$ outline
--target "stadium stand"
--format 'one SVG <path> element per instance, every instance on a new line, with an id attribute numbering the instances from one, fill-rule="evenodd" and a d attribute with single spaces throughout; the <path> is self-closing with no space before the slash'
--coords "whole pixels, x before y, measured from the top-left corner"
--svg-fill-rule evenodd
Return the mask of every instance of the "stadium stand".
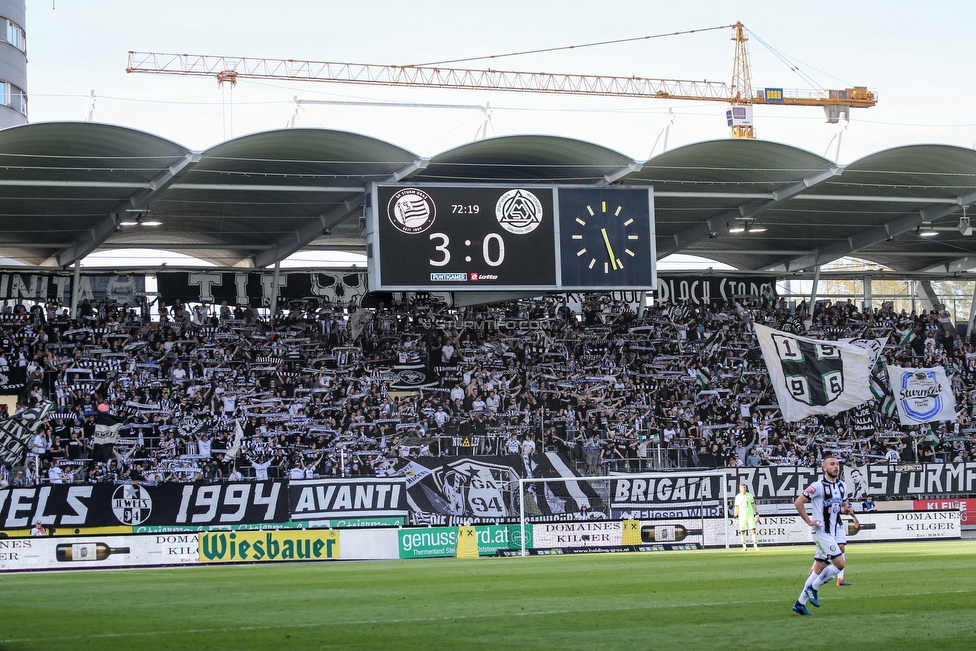
<path id="1" fill-rule="evenodd" d="M 335 303 L 280 306 L 273 320 L 247 305 L 157 305 L 155 321 L 147 304 L 82 303 L 76 321 L 57 304 L 7 301 L 0 316 L 0 362 L 25 376 L 18 408 L 50 400 L 55 404 L 30 445 L 26 466 L 3 468 L 2 484 L 16 486 L 47 482 L 181 482 L 276 477 L 394 476 L 404 460 L 424 456 L 558 452 L 586 474 L 688 467 L 818 465 L 824 453 L 836 453 L 846 464 L 971 461 L 976 453 L 971 412 L 976 388 L 976 350 L 938 312 L 896 313 L 888 306 L 863 312 L 852 303 L 820 302 L 805 324 L 780 299 L 649 307 L 639 316 L 628 305 L 597 294 L 586 296 L 579 314 L 560 296 L 464 308 L 448 307 L 432 299 L 412 298 L 371 309 Z M 882 357 L 905 366 L 945 366 L 960 411 L 955 421 L 914 428 L 900 426 L 880 400 L 841 414 L 788 423 L 781 419 L 750 322 L 797 328 L 820 338 L 867 337 L 886 340 Z M 499 320 L 526 325 L 515 330 L 484 327 Z"/>

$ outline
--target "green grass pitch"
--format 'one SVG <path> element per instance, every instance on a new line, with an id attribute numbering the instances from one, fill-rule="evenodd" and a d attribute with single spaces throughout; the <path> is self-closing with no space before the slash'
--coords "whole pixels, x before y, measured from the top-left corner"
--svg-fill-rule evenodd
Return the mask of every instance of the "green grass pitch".
<path id="1" fill-rule="evenodd" d="M 174 569 L 60 572 L 0 575 L 0 647 L 3 651 L 91 649 L 282 649 L 429 649 L 543 649 L 683 649 L 778 649 L 976 650 L 976 542 L 855 545 L 848 548 L 848 587 L 824 586 L 819 594 L 823 605 L 807 618 L 790 612 L 812 559 L 812 547 L 582 555 L 546 557 L 190 567 Z"/>

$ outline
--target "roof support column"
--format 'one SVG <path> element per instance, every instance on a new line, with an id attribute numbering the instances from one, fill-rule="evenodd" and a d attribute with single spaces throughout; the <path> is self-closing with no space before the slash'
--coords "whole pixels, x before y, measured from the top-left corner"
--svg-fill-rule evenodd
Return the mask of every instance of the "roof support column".
<path id="1" fill-rule="evenodd" d="M 280 264 L 280 260 L 276 260 L 274 265 L 272 285 L 273 290 L 271 297 L 269 321 L 273 327 L 275 315 L 276 315 L 279 290 Z"/>
<path id="2" fill-rule="evenodd" d="M 814 314 L 821 269 L 819 262 L 814 269 L 814 276 L 812 284 L 812 289 L 811 293 L 810 304 L 808 307 L 808 313 L 811 319 L 813 318 Z"/>
<path id="3" fill-rule="evenodd" d="M 735 208 L 723 211 L 704 220 L 686 227 L 670 236 L 657 238 L 657 256 L 659 260 L 669 255 L 679 252 L 697 242 L 714 236 L 725 231 L 740 218 L 752 218 L 796 196 L 811 187 L 818 185 L 843 172 L 843 167 L 833 167 L 827 170 L 787 186 L 776 189 L 773 193 L 773 199 L 761 199 L 751 200 Z"/>
<path id="4" fill-rule="evenodd" d="M 976 321 L 976 281 L 973 284 L 973 292 L 970 311 L 967 323 L 967 338 L 971 343 L 973 340 L 973 335 L 974 321 Z"/>
<path id="5" fill-rule="evenodd" d="M 303 224 L 292 233 L 276 241 L 273 248 L 253 256 L 253 266 L 257 268 L 266 267 L 295 253 L 361 209 L 364 195 L 362 188 L 350 187 L 350 193 L 356 193 L 340 205 L 310 221 Z M 429 162 L 429 158 L 418 158 L 380 182 L 387 183 L 396 182 L 426 167 Z"/>
<path id="6" fill-rule="evenodd" d="M 78 303 L 80 291 L 80 273 L 81 261 L 77 259 L 74 263 L 73 282 L 72 286 L 70 306 L 70 311 L 71 319 L 77 319 L 78 313 Z"/>
<path id="7" fill-rule="evenodd" d="M 920 293 L 923 300 L 923 308 L 925 307 L 925 303 L 929 303 L 929 309 L 937 309 L 941 304 L 937 293 L 932 285 L 931 280 L 922 280 L 918 282 L 916 291 Z"/>
<path id="8" fill-rule="evenodd" d="M 65 267 L 85 257 L 93 252 L 115 232 L 119 222 L 128 210 L 147 210 L 151 201 L 172 184 L 179 175 L 193 167 L 199 161 L 200 155 L 189 151 L 183 158 L 165 170 L 149 183 L 149 187 L 136 192 L 80 237 L 69 247 L 54 255 L 58 267 Z"/>

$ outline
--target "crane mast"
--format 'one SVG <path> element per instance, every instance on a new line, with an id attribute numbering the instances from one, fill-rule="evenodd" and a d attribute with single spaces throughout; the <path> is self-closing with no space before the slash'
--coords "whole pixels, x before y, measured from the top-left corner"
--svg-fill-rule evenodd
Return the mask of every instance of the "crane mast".
<path id="1" fill-rule="evenodd" d="M 732 28 L 731 40 L 735 40 L 735 49 L 733 63 L 731 101 L 732 107 L 728 113 L 728 119 L 733 138 L 755 138 L 755 132 L 752 123 L 751 107 L 741 112 L 748 117 L 742 118 L 742 124 L 737 121 L 735 107 L 751 106 L 753 96 L 752 89 L 750 68 L 746 43 L 748 39 L 745 33 L 744 27 L 741 22 L 737 22 Z"/>
<path id="2" fill-rule="evenodd" d="M 854 108 L 865 108 L 877 105 L 877 95 L 863 86 L 839 90 L 804 91 L 766 88 L 753 94 L 746 44 L 746 31 L 741 22 L 732 26 L 732 38 L 736 43 L 731 86 L 723 82 L 598 75 L 585 75 L 469 69 L 434 66 L 401 66 L 303 60 L 137 52 L 128 52 L 127 72 L 212 77 L 222 84 L 226 82 L 233 84 L 239 79 L 265 79 L 426 88 L 443 88 L 516 92 L 725 102 L 732 105 L 727 114 L 733 137 L 755 138 L 751 115 L 752 104 L 823 107 L 830 121 L 836 122 L 839 114 Z"/>

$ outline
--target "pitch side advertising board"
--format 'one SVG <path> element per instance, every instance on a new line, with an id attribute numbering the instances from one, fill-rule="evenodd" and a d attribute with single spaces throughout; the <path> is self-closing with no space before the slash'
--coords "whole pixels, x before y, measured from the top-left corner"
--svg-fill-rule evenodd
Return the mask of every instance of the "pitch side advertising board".
<path id="1" fill-rule="evenodd" d="M 130 566 L 147 567 L 156 566 L 194 564 L 199 562 L 198 534 L 180 534 L 115 536 L 90 536 L 67 538 L 35 537 L 0 539 L 0 571 L 17 570 L 48 570 L 87 569 Z"/>
<path id="2" fill-rule="evenodd" d="M 940 511 L 951 510 L 960 512 L 961 520 L 962 525 L 976 524 L 976 499 L 972 498 L 966 499 L 949 499 L 913 500 L 913 508 L 917 511 Z"/>
<path id="3" fill-rule="evenodd" d="M 433 527 L 421 529 L 402 529 L 397 532 L 400 559 L 443 557 L 454 557 L 457 552 L 458 527 Z M 521 529 L 519 525 L 491 525 L 475 527 L 478 544 L 479 556 L 495 556 L 499 550 L 520 548 L 521 544 Z M 532 532 L 538 525 L 526 524 L 526 537 L 532 541 Z"/>

